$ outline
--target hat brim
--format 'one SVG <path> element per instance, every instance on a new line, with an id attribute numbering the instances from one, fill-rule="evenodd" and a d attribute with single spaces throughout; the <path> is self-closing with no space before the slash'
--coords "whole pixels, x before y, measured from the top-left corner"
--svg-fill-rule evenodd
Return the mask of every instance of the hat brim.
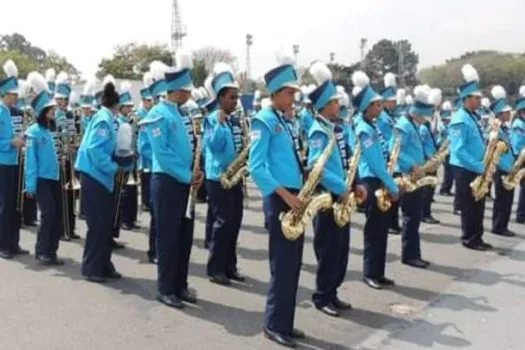
<path id="1" fill-rule="evenodd" d="M 282 85 L 282 88 L 289 88 L 293 89 L 297 91 L 300 91 L 300 85 L 299 87 L 298 83 L 294 82 L 288 82 L 290 83 L 286 83 Z"/>

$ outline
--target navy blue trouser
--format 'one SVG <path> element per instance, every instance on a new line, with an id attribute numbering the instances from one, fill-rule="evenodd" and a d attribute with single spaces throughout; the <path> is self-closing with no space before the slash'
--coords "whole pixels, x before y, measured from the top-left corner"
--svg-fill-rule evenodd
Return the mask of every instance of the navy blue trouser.
<path id="1" fill-rule="evenodd" d="M 81 174 L 81 181 L 82 187 L 81 189 L 84 200 L 87 228 L 87 232 L 83 255 L 82 268 L 82 274 L 85 276 L 93 276 L 104 277 L 115 269 L 111 261 L 112 247 L 111 248 L 112 235 L 112 229 L 114 210 L 114 194 L 109 191 L 99 182 L 87 174 Z"/>
<path id="2" fill-rule="evenodd" d="M 59 246 L 60 237 L 63 230 L 62 209 L 62 193 L 60 181 L 38 178 L 37 183 L 37 188 L 36 199 L 41 210 L 41 221 L 37 236 L 35 251 L 35 255 L 42 255 L 55 256 Z"/>
<path id="3" fill-rule="evenodd" d="M 190 185 L 180 183 L 169 175 L 153 172 L 151 180 L 151 195 L 157 235 L 156 244 L 156 249 L 158 261 L 157 268 L 158 272 L 157 287 L 160 295 L 175 295 L 180 296 L 183 291 L 187 289 L 188 267 L 193 239 L 194 217 L 187 219 L 185 213 L 189 195 Z"/>
<path id="4" fill-rule="evenodd" d="M 474 244 L 482 242 L 482 238 L 484 230 L 483 222 L 485 207 L 485 198 L 475 202 L 470 184 L 478 175 L 475 173 L 460 167 L 453 166 L 454 170 L 456 187 L 456 192 L 459 208 L 457 209 L 461 210 L 461 222 L 462 234 L 461 239 L 463 243 L 470 244 Z"/>
<path id="5" fill-rule="evenodd" d="M 236 251 L 237 241 L 242 221 L 243 213 L 243 196 L 242 185 L 239 184 L 228 190 L 224 189 L 219 182 L 210 180 L 206 182 L 210 205 L 213 217 L 213 223 L 209 248 L 209 256 L 207 266 L 207 274 L 210 276 L 224 274 L 228 276 L 237 271 L 236 262 L 237 262 Z"/>
<path id="6" fill-rule="evenodd" d="M 75 233 L 76 220 L 75 209 L 75 199 L 76 195 L 75 191 L 63 188 L 63 197 L 61 198 L 66 198 L 66 204 L 67 212 L 63 213 L 64 216 L 63 221 L 64 222 L 62 235 L 71 235 Z M 62 170 L 60 175 L 63 180 L 64 184 L 69 184 L 72 180 L 70 169 L 70 162 L 66 160 L 65 165 L 65 174 Z"/>
<path id="7" fill-rule="evenodd" d="M 363 178 L 363 184 L 367 187 L 368 195 L 365 205 L 365 210 L 366 220 L 364 228 L 364 232 L 363 273 L 365 278 L 370 278 L 377 279 L 385 276 L 385 270 L 389 223 L 388 219 L 390 214 L 389 212 L 382 212 L 377 205 L 377 200 L 374 193 L 381 185 L 381 180 L 373 178 Z"/>
<path id="8" fill-rule="evenodd" d="M 31 198 L 26 196 L 24 196 L 23 213 L 23 220 L 24 224 L 28 224 L 35 223 L 37 220 L 37 201 L 35 198 Z"/>
<path id="9" fill-rule="evenodd" d="M 208 203 L 206 219 L 205 230 L 205 240 L 204 245 L 207 249 L 211 243 L 213 224 L 215 220 L 216 219 L 214 219 L 212 207 L 210 203 L 209 196 L 208 199 Z"/>
<path id="10" fill-rule="evenodd" d="M 499 233 L 502 233 L 508 230 L 508 224 L 510 220 L 513 200 L 514 198 L 514 190 L 509 191 L 505 189 L 503 185 L 502 176 L 508 175 L 507 173 L 497 170 L 494 176 L 495 193 L 495 197 L 493 205 L 492 220 L 492 230 Z"/>
<path id="11" fill-rule="evenodd" d="M 304 241 L 304 235 L 294 241 L 288 240 L 284 237 L 281 227 L 280 214 L 289 210 L 289 208 L 279 195 L 275 194 L 264 197 L 263 202 L 263 209 L 267 219 L 269 234 L 269 256 L 270 272 L 271 276 L 267 295 L 264 324 L 265 328 L 271 331 L 287 334 L 291 334 L 293 330 L 296 300 L 298 284 L 302 261 Z"/>
<path id="12" fill-rule="evenodd" d="M 122 220 L 122 216 L 123 208 L 124 204 L 122 198 L 126 181 L 126 176 L 120 176 L 120 169 L 115 176 L 113 198 L 113 204 L 111 224 L 111 231 L 114 238 L 120 238 L 120 231 Z"/>
<path id="13" fill-rule="evenodd" d="M 420 196 L 421 196 L 420 207 L 421 214 L 421 218 L 427 218 L 432 217 L 432 204 L 434 196 L 435 191 L 435 187 L 431 186 L 425 186 L 420 189 L 421 193 Z"/>
<path id="14" fill-rule="evenodd" d="M 19 242 L 19 236 L 21 216 L 16 210 L 18 190 L 17 186 L 18 180 L 18 165 L 0 165 L 0 251 L 8 251 L 15 252 L 18 250 Z"/>
<path id="15" fill-rule="evenodd" d="M 138 194 L 137 192 L 138 186 L 123 185 L 123 188 L 121 198 L 121 222 L 131 227 L 135 223 L 137 219 L 138 209 Z"/>
<path id="16" fill-rule="evenodd" d="M 328 210 L 317 214 L 313 221 L 314 239 L 314 250 L 318 265 L 316 277 L 316 289 L 312 298 L 315 304 L 319 307 L 325 306 L 337 298 L 337 290 L 344 281 L 347 269 L 349 256 L 350 234 L 350 225 L 340 228 L 335 222 L 333 216 L 333 210 Z"/>
<path id="17" fill-rule="evenodd" d="M 155 220 L 153 204 L 151 202 L 149 206 L 150 210 L 150 224 L 149 228 L 148 237 L 149 245 L 147 255 L 148 253 L 148 257 L 152 258 L 157 256 L 156 251 L 157 237 L 157 233 L 155 224 Z"/>
<path id="18" fill-rule="evenodd" d="M 422 195 L 423 189 L 419 189 L 410 193 L 405 193 L 401 196 L 400 203 L 402 211 L 403 220 L 402 235 L 402 261 L 417 259 L 421 258 L 420 239 L 419 229 L 421 220 L 421 215 Z"/>
<path id="19" fill-rule="evenodd" d="M 451 192 L 454 180 L 454 174 L 452 166 L 449 163 L 449 158 L 448 156 L 443 164 L 444 172 L 443 178 L 443 182 L 440 189 L 440 193 Z"/>
<path id="20" fill-rule="evenodd" d="M 522 180 L 520 187 L 517 211 L 517 218 L 516 216 L 517 221 L 521 223 L 525 223 L 525 180 Z"/>
<path id="21" fill-rule="evenodd" d="M 388 212 L 389 224 L 388 228 L 391 229 L 395 229 L 395 230 L 399 229 L 399 215 L 400 207 L 399 202 L 393 202 Z M 394 177 L 401 176 L 401 173 L 396 173 L 395 172 Z"/>
<path id="22" fill-rule="evenodd" d="M 152 173 L 148 172 L 141 171 L 140 173 L 141 197 L 141 204 L 146 207 L 150 208 L 150 192 L 151 174 Z"/>

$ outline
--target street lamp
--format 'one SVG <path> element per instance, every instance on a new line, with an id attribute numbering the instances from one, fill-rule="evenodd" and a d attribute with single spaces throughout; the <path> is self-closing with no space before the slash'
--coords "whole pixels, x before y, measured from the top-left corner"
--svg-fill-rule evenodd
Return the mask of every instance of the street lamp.
<path id="1" fill-rule="evenodd" d="M 367 42 L 367 39 L 365 38 L 361 38 L 360 42 L 361 58 L 361 69 L 365 70 L 365 50 Z"/>
<path id="2" fill-rule="evenodd" d="M 247 33 L 246 38 L 246 81 L 250 80 L 251 74 L 251 52 L 250 47 L 252 46 L 253 42 L 253 35 Z"/>
<path id="3" fill-rule="evenodd" d="M 333 64 L 335 61 L 335 54 L 336 53 L 332 52 L 330 54 L 330 62 Z"/>
<path id="4" fill-rule="evenodd" d="M 293 46 L 293 52 L 295 57 L 296 63 L 297 65 L 298 59 L 299 50 L 300 46 L 296 44 L 294 45 Z"/>

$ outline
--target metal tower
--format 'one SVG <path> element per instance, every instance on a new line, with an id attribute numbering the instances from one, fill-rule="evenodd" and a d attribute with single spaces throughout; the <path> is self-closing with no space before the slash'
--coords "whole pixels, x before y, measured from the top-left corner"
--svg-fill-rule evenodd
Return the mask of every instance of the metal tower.
<path id="1" fill-rule="evenodd" d="M 182 24 L 182 20 L 178 2 L 178 0 L 173 0 L 172 5 L 172 16 L 171 39 L 171 47 L 173 55 L 182 47 L 182 39 L 187 35 L 186 26 Z"/>
<path id="2" fill-rule="evenodd" d="M 250 49 L 253 44 L 253 35 L 251 34 L 247 34 L 246 37 L 246 67 L 245 78 L 247 82 L 251 77 L 251 49 Z"/>

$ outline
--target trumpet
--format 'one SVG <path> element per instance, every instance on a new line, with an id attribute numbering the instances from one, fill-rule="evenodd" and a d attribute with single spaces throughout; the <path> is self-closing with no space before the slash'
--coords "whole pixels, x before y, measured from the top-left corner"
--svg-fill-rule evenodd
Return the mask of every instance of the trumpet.
<path id="1" fill-rule="evenodd" d="M 387 189 L 384 185 L 375 192 L 378 208 L 383 212 L 388 211 L 392 205 L 392 203 Z M 397 134 L 395 141 L 390 157 L 390 160 L 388 164 L 388 174 L 393 175 L 396 166 L 398 161 L 401 149 L 401 137 Z M 399 185 L 403 183 L 403 179 L 398 178 L 395 182 Z"/>
<path id="2" fill-rule="evenodd" d="M 520 153 L 512 168 L 511 172 L 509 174 L 502 177 L 503 186 L 504 186 L 506 190 L 510 191 L 520 184 L 521 180 L 525 177 L 525 169 L 522 169 L 523 164 L 525 164 L 525 148 Z"/>

